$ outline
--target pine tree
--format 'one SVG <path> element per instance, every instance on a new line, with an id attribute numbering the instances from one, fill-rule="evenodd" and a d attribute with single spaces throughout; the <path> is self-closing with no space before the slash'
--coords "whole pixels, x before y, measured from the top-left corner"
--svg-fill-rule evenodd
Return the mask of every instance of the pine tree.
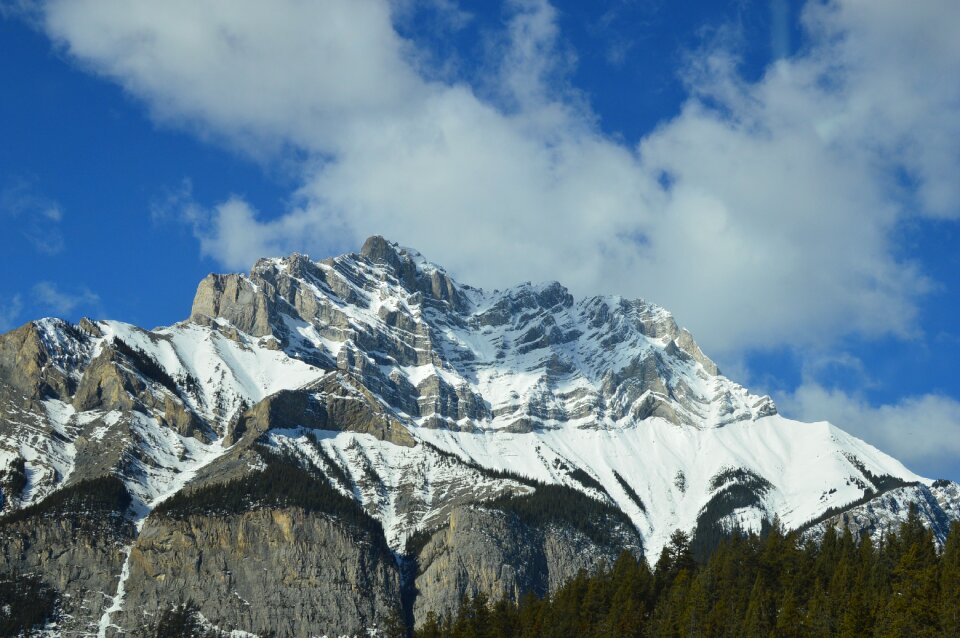
<path id="1" fill-rule="evenodd" d="M 490 616 L 490 626 L 488 634 L 489 638 L 515 638 L 519 633 L 520 624 L 519 621 L 519 613 L 516 606 L 504 599 L 500 599 L 493 606 Z"/>
<path id="2" fill-rule="evenodd" d="M 916 638 L 934 638 L 938 633 L 938 610 L 937 605 L 939 585 L 937 581 L 937 557 L 931 532 L 924 527 L 913 505 L 908 519 L 902 526 L 896 542 L 889 551 L 898 558 L 891 580 L 891 594 L 878 618 L 874 634 L 878 638 L 898 638 L 902 636 L 910 636 Z"/>
<path id="3" fill-rule="evenodd" d="M 668 546 L 671 564 L 671 571 L 674 576 L 684 570 L 693 571 L 696 565 L 691 548 L 689 536 L 681 530 L 676 530 L 671 536 Z"/>
<path id="4" fill-rule="evenodd" d="M 939 610 L 939 617 L 941 634 L 944 638 L 960 636 L 960 522 L 955 521 L 951 526 L 941 559 Z"/>
<path id="5" fill-rule="evenodd" d="M 904 638 L 957 638 L 960 611 L 960 525 L 954 525 L 942 556 L 937 555 L 932 536 L 914 511 L 900 530 L 889 534 L 878 547 L 866 536 L 858 544 L 850 533 L 827 532 L 823 546 L 810 542 L 800 545 L 795 534 L 784 534 L 776 525 L 766 538 L 736 534 L 721 542 L 702 567 L 687 559 L 689 546 L 684 534 L 675 534 L 662 554 L 654 575 L 646 564 L 627 553 L 622 554 L 610 569 L 602 568 L 592 575 L 582 571 L 546 600 L 526 593 L 517 604 L 502 600 L 491 606 L 484 595 L 465 600 L 452 621 L 439 621 L 430 615 L 414 635 L 418 638 L 692 638 Z"/>
<path id="6" fill-rule="evenodd" d="M 752 588 L 744 622 L 743 638 L 767 638 L 775 626 L 776 610 L 772 589 L 762 574 L 758 574 Z"/>
<path id="7" fill-rule="evenodd" d="M 685 569 L 680 571 L 661 600 L 657 604 L 647 634 L 653 638 L 680 638 L 684 637 L 683 628 L 683 618 L 687 595 L 690 585 L 690 572 Z"/>
<path id="8" fill-rule="evenodd" d="M 578 635 L 587 638 L 591 636 L 601 636 L 604 622 L 608 611 L 612 594 L 611 579 L 602 567 L 600 571 L 589 579 L 585 590 L 578 617 Z"/>
<path id="9" fill-rule="evenodd" d="M 713 633 L 713 624 L 710 617 L 710 612 L 712 607 L 711 594 L 712 587 L 710 570 L 704 569 L 695 575 L 689 589 L 686 605 L 681 622 L 681 633 L 684 638 L 706 638 Z"/>
<path id="10" fill-rule="evenodd" d="M 788 588 L 783 593 L 779 602 L 777 618 L 774 634 L 778 638 L 803 638 L 804 622 L 804 618 L 797 597 L 792 588 Z"/>
<path id="11" fill-rule="evenodd" d="M 817 580 L 807 606 L 807 610 L 804 620 L 804 637 L 809 638 L 833 638 L 836 632 L 830 614 L 830 607 L 825 590 L 820 581 Z"/>
<path id="12" fill-rule="evenodd" d="M 424 621 L 420 628 L 415 631 L 414 638 L 442 638 L 445 634 L 440 622 L 434 611 L 428 612 Z"/>
<path id="13" fill-rule="evenodd" d="M 544 616 L 547 612 L 547 604 L 531 592 L 527 592 L 520 597 L 518 605 L 519 636 L 522 638 L 537 638 L 543 635 Z"/>
<path id="14" fill-rule="evenodd" d="M 407 634 L 407 627 L 402 615 L 402 612 L 399 607 L 394 607 L 385 620 L 381 629 L 381 634 L 386 638 L 406 638 Z"/>
<path id="15" fill-rule="evenodd" d="M 863 583 L 861 580 L 855 584 L 848 593 L 845 604 L 840 613 L 839 622 L 838 638 L 858 638 L 868 635 L 873 625 L 873 619 L 864 596 Z"/>

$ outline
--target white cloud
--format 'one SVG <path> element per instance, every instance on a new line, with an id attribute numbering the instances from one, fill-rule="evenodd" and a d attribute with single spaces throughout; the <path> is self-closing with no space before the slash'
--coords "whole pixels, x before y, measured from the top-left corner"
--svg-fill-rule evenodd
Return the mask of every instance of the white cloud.
<path id="1" fill-rule="evenodd" d="M 245 0 L 231 1 L 229 8 L 220 3 L 177 0 L 162 3 L 115 0 L 71 1 L 46 2 L 42 19 L 48 34 L 76 58 L 114 80 L 145 101 L 158 119 L 196 125 L 199 132 L 228 135 L 231 141 L 254 153 L 287 145 L 320 153 L 337 153 L 356 127 L 419 107 L 429 89 L 411 66 L 413 51 L 393 30 L 389 4 L 378 0 L 292 0 L 279 4 Z"/>
<path id="2" fill-rule="evenodd" d="M 22 299 L 20 295 L 15 295 L 8 300 L 4 300 L 0 305 L 0 332 L 5 332 L 16 327 L 23 308 Z"/>
<path id="3" fill-rule="evenodd" d="M 53 283 L 44 281 L 37 284 L 31 289 L 30 302 L 32 306 L 45 312 L 49 312 L 61 317 L 69 315 L 81 308 L 85 308 L 95 310 L 99 309 L 100 297 L 85 287 L 74 293 L 63 291 Z"/>
<path id="4" fill-rule="evenodd" d="M 63 212 L 59 203 L 43 195 L 36 187 L 36 180 L 17 178 L 11 180 L 0 192 L 0 214 L 14 221 L 20 234 L 30 242 L 34 249 L 43 254 L 52 255 L 61 252 L 64 247 L 64 239 L 59 225 L 63 218 Z"/>
<path id="5" fill-rule="evenodd" d="M 873 406 L 863 397 L 834 389 L 827 389 L 813 382 L 806 382 L 793 392 L 780 398 L 778 403 L 782 412 L 794 418 L 807 421 L 827 420 L 840 425 L 847 431 L 871 443 L 877 447 L 914 467 L 935 468 L 956 471 L 956 461 L 960 454 L 960 402 L 947 396 L 932 394 L 909 397 L 892 404 Z"/>
<path id="6" fill-rule="evenodd" d="M 523 279 L 561 279 L 579 294 L 610 292 L 649 298 L 671 308 L 712 353 L 732 356 L 744 349 L 785 343 L 825 345 L 848 333 L 913 335 L 918 301 L 929 285 L 916 265 L 898 255 L 897 224 L 916 216 L 958 217 L 960 197 L 960 85 L 944 79 L 960 77 L 960 56 L 954 32 L 960 25 L 960 6 L 952 0 L 930 1 L 921 7 L 892 0 L 815 2 L 804 12 L 810 43 L 802 55 L 780 60 L 756 83 L 744 82 L 728 49 L 706 48 L 685 71 L 691 96 L 682 111 L 632 147 L 604 136 L 585 100 L 566 80 L 574 58 L 561 42 L 554 9 L 544 0 L 511 0 L 505 33 L 481 68 L 491 69 L 484 82 L 440 81 L 414 43 L 398 35 L 386 0 L 347 0 L 231 3 L 229 12 L 214 2 L 54 1 L 45 4 L 43 27 L 76 61 L 117 82 L 147 104 L 157 119 L 215 137 L 268 161 L 285 148 L 304 154 L 301 185 L 290 210 L 266 216 L 234 196 L 193 218 L 203 251 L 231 268 L 246 268 L 260 255 L 302 250 L 324 255 L 377 232 L 418 248 L 471 284 L 502 287 Z"/>

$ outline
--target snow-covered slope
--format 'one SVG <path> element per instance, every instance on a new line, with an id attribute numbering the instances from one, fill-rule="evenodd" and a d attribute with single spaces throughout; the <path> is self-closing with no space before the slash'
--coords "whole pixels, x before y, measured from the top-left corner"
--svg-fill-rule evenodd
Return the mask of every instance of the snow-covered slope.
<path id="1" fill-rule="evenodd" d="M 359 252 L 317 262 L 301 255 L 258 261 L 249 275 L 211 275 L 200 284 L 189 321 L 149 332 L 123 323 L 38 321 L 5 336 L 0 366 L 0 467 L 6 510 L 22 507 L 67 484 L 108 472 L 121 476 L 134 498 L 137 519 L 182 487 L 215 480 L 219 472 L 257 471 L 255 462 L 237 469 L 236 450 L 253 441 L 291 452 L 323 472 L 338 490 L 354 498 L 383 523 L 388 542 L 398 552 L 414 532 L 441 527 L 451 507 L 536 490 L 536 482 L 568 485 L 624 512 L 640 533 L 648 556 L 655 556 L 675 528 L 702 535 L 734 526 L 756 531 L 776 517 L 790 529 L 804 526 L 895 489 L 910 488 L 933 504 L 930 519 L 957 516 L 955 488 L 916 476 L 896 460 L 827 423 L 801 423 L 781 417 L 769 397 L 756 396 L 723 375 L 665 309 L 643 301 L 601 296 L 576 301 L 559 283 L 525 284 L 502 291 L 484 291 L 461 284 L 416 252 L 374 236 Z M 311 407 L 299 417 L 289 411 L 255 409 L 289 396 Z M 871 521 L 883 518 L 879 499 Z M 21 465 L 25 481 L 12 480 Z"/>

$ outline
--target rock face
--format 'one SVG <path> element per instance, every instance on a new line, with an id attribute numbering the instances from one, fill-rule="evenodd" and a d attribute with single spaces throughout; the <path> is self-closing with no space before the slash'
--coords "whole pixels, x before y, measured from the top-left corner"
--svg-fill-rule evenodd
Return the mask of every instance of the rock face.
<path id="1" fill-rule="evenodd" d="M 874 537 L 897 530 L 907 519 L 911 507 L 916 508 L 921 517 L 928 522 L 936 537 L 943 538 L 948 533 L 951 522 L 960 519 L 960 484 L 948 481 L 936 481 L 930 486 L 921 484 L 896 487 L 872 498 L 867 498 L 840 512 L 833 511 L 813 522 L 808 528 L 806 534 L 815 539 L 820 539 L 829 526 L 838 530 L 849 529 L 855 539 L 867 534 Z"/>
<path id="2" fill-rule="evenodd" d="M 463 284 L 413 250 L 372 236 L 357 253 L 316 261 L 300 254 L 257 261 L 249 274 L 210 275 L 201 282 L 187 321 L 151 331 L 112 321 L 42 319 L 0 336 L 0 574 L 32 572 L 59 593 L 58 632 L 130 636 L 168 607 L 191 601 L 208 622 L 225 629 L 290 636 L 346 633 L 402 617 L 419 624 L 429 612 L 448 615 L 465 594 L 515 597 L 526 590 L 546 595 L 580 569 L 591 570 L 625 550 L 655 558 L 674 529 L 689 531 L 700 548 L 734 527 L 758 531 L 775 518 L 816 538 L 829 525 L 878 536 L 914 503 L 941 541 L 949 521 L 960 517 L 960 486 L 915 475 L 893 459 L 827 423 L 805 424 L 783 418 L 769 397 L 757 396 L 724 376 L 666 310 L 646 301 L 607 297 L 576 299 L 557 282 L 487 292 Z"/>
<path id="3" fill-rule="evenodd" d="M 504 598 L 518 600 L 522 594 L 529 592 L 542 596 L 552 593 L 581 570 L 592 571 L 601 561 L 610 566 L 625 547 L 640 552 L 634 530 L 623 529 L 616 542 L 599 543 L 581 532 L 561 525 L 532 526 L 514 514 L 474 507 L 458 507 L 450 513 L 446 526 L 434 533 L 416 557 L 418 569 L 414 584 L 417 595 L 413 609 L 414 617 L 422 619 L 432 612 L 438 617 L 452 617 L 465 594 L 471 597 L 483 592 L 493 600 Z"/>
<path id="4" fill-rule="evenodd" d="M 181 520 L 167 516 L 150 517 L 132 550 L 121 626 L 135 627 L 149 620 L 147 613 L 165 609 L 172 602 L 194 602 L 205 618 L 214 619 L 221 629 L 304 637 L 341 632 L 357 633 L 381 620 L 400 613 L 400 579 L 397 564 L 381 538 L 371 538 L 323 514 L 310 514 L 296 508 L 258 510 L 230 516 L 190 516 Z"/>
<path id="5" fill-rule="evenodd" d="M 111 594 L 116 591 L 125 559 L 125 549 L 135 536 L 135 526 L 124 516 L 129 497 L 119 481 L 107 479 L 86 485 L 63 490 L 44 503 L 16 512 L 0 520 L 0 562 L 4 573 L 37 574 L 60 594 L 58 602 L 61 618 L 59 630 L 68 635 L 95 635 L 100 618 L 112 602 Z"/>
<path id="6" fill-rule="evenodd" d="M 124 547 L 130 539 L 117 534 L 82 533 L 74 529 L 70 520 L 46 520 L 41 526 L 35 521 L 25 521 L 17 525 L 7 525 L 0 529 L 0 561 L 6 573 L 29 573 L 40 574 L 46 583 L 62 593 L 71 593 L 69 597 L 61 595 L 58 602 L 63 617 L 58 629 L 65 634 L 96 634 L 98 621 L 111 602 L 110 594 L 115 593 L 125 558 Z"/>

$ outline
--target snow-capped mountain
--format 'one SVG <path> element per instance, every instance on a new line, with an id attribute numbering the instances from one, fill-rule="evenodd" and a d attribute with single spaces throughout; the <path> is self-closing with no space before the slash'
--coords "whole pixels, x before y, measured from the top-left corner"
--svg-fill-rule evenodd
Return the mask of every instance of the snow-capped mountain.
<path id="1" fill-rule="evenodd" d="M 257 261 L 250 274 L 210 275 L 200 283 L 189 320 L 152 331 L 119 322 L 38 320 L 0 337 L 0 487 L 7 519 L 0 519 L 0 544 L 7 568 L 36 569 L 69 595 L 82 578 L 67 579 L 51 562 L 18 555 L 49 503 L 106 477 L 118 477 L 128 498 L 115 507 L 114 549 L 83 559 L 111 567 L 100 594 L 70 607 L 76 626 L 102 635 L 141 622 L 143 609 L 169 601 L 172 582 L 193 591 L 203 613 L 227 627 L 254 631 L 278 620 L 259 597 L 272 581 L 216 555 L 233 575 L 215 582 L 200 564 L 186 577 L 185 565 L 215 550 L 202 544 L 206 524 L 223 548 L 239 541 L 237 529 L 270 538 L 272 524 L 289 543 L 308 536 L 329 547 L 331 531 L 319 531 L 272 500 L 272 522 L 251 519 L 264 503 L 244 504 L 242 521 L 225 524 L 223 511 L 188 509 L 204 493 L 235 490 L 279 463 L 304 470 L 383 527 L 380 539 L 336 541 L 344 560 L 361 565 L 347 582 L 365 597 L 306 624 L 289 624 L 291 635 L 370 621 L 399 603 L 415 619 L 428 611 L 449 612 L 464 593 L 518 596 L 525 589 L 549 591 L 570 575 L 626 548 L 654 560 L 674 529 L 687 530 L 701 546 L 734 527 L 757 532 L 774 520 L 816 536 L 831 524 L 879 536 L 915 504 L 941 540 L 951 519 L 960 518 L 958 484 L 921 478 L 887 455 L 828 423 L 801 423 L 782 417 L 769 397 L 756 396 L 723 375 L 665 309 L 644 301 L 601 296 L 577 300 L 557 282 L 487 292 L 459 283 L 415 251 L 373 236 L 359 252 L 316 262 L 303 255 Z M 554 497 L 572 506 L 567 516 L 516 504 Z M 358 585 L 373 563 L 380 566 L 376 582 Z M 382 543 L 395 562 L 368 554 Z M 322 606 L 325 593 L 298 604 Z M 320 560 L 307 550 L 290 560 Z M 30 537 L 34 545 L 64 540 Z M 586 510 L 599 520 L 574 520 Z"/>

